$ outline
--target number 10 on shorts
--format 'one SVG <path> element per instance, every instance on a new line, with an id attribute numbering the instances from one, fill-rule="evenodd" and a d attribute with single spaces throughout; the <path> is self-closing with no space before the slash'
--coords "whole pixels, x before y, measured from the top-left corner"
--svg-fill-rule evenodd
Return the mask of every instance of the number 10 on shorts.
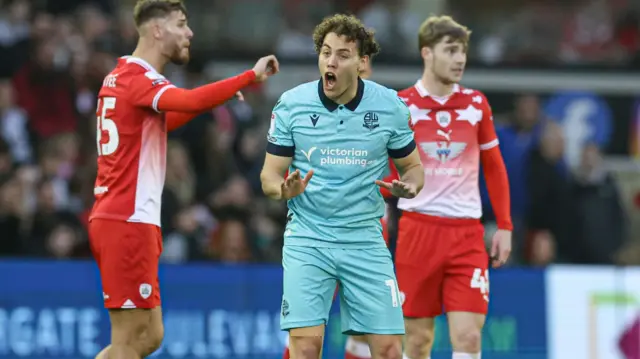
<path id="1" fill-rule="evenodd" d="M 392 279 L 389 279 L 385 281 L 385 285 L 390 288 L 389 289 L 391 294 L 392 303 L 392 307 L 397 307 L 400 305 L 399 300 L 400 295 L 399 293 L 399 289 L 396 281 Z"/>

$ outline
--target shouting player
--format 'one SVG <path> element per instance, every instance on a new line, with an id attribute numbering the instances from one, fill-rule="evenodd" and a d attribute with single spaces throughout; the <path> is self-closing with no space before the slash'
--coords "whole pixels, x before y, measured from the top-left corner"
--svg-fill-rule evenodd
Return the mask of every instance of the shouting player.
<path id="1" fill-rule="evenodd" d="M 401 358 L 401 338 L 404 328 L 399 296 L 390 254 L 382 237 L 380 219 L 384 212 L 384 202 L 376 184 L 389 187 L 395 196 L 413 198 L 422 188 L 424 176 L 411 130 L 408 125 L 409 111 L 396 92 L 369 81 L 362 80 L 358 75 L 372 56 L 380 51 L 372 32 L 353 16 L 336 15 L 327 18 L 314 29 L 314 44 L 319 57 L 320 80 L 304 84 L 284 93 L 274 108 L 265 163 L 261 176 L 263 190 L 270 198 L 288 200 L 289 218 L 285 232 L 285 245 L 283 250 L 284 288 L 281 312 L 281 328 L 290 332 L 292 358 L 300 359 L 317 359 L 320 354 L 325 328 L 336 284 L 339 282 L 343 332 L 350 334 L 366 334 L 374 358 Z M 387 156 L 393 157 L 401 175 L 401 179 L 388 184 L 378 181 L 388 163 Z M 290 174 L 283 181 L 283 175 L 290 168 Z"/>
<path id="2" fill-rule="evenodd" d="M 345 359 L 370 359 L 371 355 L 366 336 L 358 335 L 349 335 L 345 345 Z M 364 64 L 359 75 L 362 79 L 367 79 L 371 76 L 372 70 L 372 60 L 370 57 L 369 61 Z M 388 211 L 386 211 L 381 221 L 383 236 L 388 245 L 387 217 Z M 283 356 L 283 359 L 290 359 L 289 341 L 288 338 Z M 385 199 L 392 197 L 390 191 L 383 187 L 381 187 L 381 193 Z M 334 297 L 334 301 L 338 293 L 339 288 L 337 288 Z M 286 177 L 289 174 L 285 174 Z"/>
<path id="3" fill-rule="evenodd" d="M 101 274 L 104 303 L 109 312 L 111 324 L 111 345 L 101 352 L 97 357 L 122 358 L 142 358 L 151 354 L 159 347 L 163 337 L 163 329 L 158 278 L 158 262 L 162 247 L 160 224 L 160 206 L 165 177 L 167 131 L 186 123 L 197 114 L 210 109 L 233 97 L 240 89 L 256 81 L 263 81 L 278 70 L 277 60 L 271 56 L 260 59 L 254 68 L 238 76 L 191 90 L 175 88 L 161 73 L 167 63 L 185 64 L 189 59 L 189 45 L 193 34 L 187 23 L 186 10 L 181 0 L 139 0 L 135 6 L 134 15 L 140 38 L 133 56 L 119 59 L 117 66 L 105 79 L 98 96 L 97 125 L 98 171 L 94 191 L 96 200 L 90 216 L 89 230 L 91 246 Z"/>
<path id="4" fill-rule="evenodd" d="M 419 49 L 424 62 L 424 73 L 414 86 L 398 93 L 410 107 L 411 122 L 424 168 L 425 186 L 415 199 L 399 199 L 398 208 L 403 211 L 400 219 L 396 255 L 396 265 L 399 287 L 405 298 L 403 306 L 406 325 L 406 356 L 411 359 L 424 359 L 429 356 L 434 336 L 434 317 L 446 311 L 455 359 L 479 359 L 481 355 L 481 333 L 487 312 L 489 297 L 488 267 L 490 260 L 484 244 L 484 230 L 480 222 L 481 208 L 478 179 L 481 161 L 499 230 L 494 235 L 491 250 L 493 265 L 497 267 L 505 263 L 511 251 L 511 229 L 509 187 L 505 166 L 499 149 L 490 107 L 482 92 L 458 86 L 465 68 L 470 31 L 447 16 L 428 18 L 419 29 Z"/>

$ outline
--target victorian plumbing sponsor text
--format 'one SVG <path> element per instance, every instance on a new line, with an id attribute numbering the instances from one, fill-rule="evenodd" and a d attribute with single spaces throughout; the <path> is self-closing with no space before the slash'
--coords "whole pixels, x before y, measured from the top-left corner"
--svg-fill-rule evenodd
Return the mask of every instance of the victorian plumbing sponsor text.
<path id="1" fill-rule="evenodd" d="M 320 156 L 320 166 L 329 165 L 360 166 L 364 167 L 375 162 L 374 160 L 368 160 L 368 151 L 354 148 L 349 149 L 337 148 L 325 148 L 311 147 L 308 151 L 300 150 L 310 163 L 312 159 Z"/>

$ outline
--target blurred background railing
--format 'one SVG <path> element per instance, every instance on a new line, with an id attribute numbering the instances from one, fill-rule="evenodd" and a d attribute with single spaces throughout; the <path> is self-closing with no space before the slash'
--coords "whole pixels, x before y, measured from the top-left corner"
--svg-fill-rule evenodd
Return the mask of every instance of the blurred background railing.
<path id="1" fill-rule="evenodd" d="M 241 72 L 259 56 L 275 52 L 282 61 L 282 73 L 265 84 L 245 90 L 245 102 L 232 101 L 198 117 L 195 121 L 171 134 L 162 215 L 165 263 L 270 263 L 276 284 L 286 207 L 263 198 L 259 181 L 270 110 L 281 91 L 318 76 L 310 35 L 315 24 L 326 15 L 339 11 L 355 13 L 376 30 L 383 49 L 373 66 L 373 79 L 398 90 L 412 85 L 423 71 L 417 48 L 417 26 L 430 14 L 450 13 L 473 31 L 464 85 L 484 91 L 492 105 L 511 184 L 512 212 L 515 221 L 513 267 L 543 267 L 551 264 L 640 266 L 640 2 L 636 0 L 232 0 L 189 0 L 190 26 L 195 30 L 192 61 L 185 67 L 168 67 L 167 76 L 178 86 L 191 87 Z M 8 286 L 19 274 L 38 269 L 63 276 L 71 275 L 65 260 L 90 258 L 85 225 L 93 200 L 95 169 L 95 98 L 105 74 L 114 67 L 116 58 L 132 52 L 137 38 L 131 15 L 134 0 L 1 0 L 0 10 L 0 256 L 13 258 L 0 277 L 0 356 L 85 357 L 82 351 L 30 352 L 9 340 L 17 328 L 1 324 L 23 304 L 35 311 L 68 306 L 100 306 L 95 278 L 73 277 L 87 293 L 82 301 L 74 302 L 75 289 L 60 297 L 39 289 L 54 278 L 24 274 L 23 288 Z M 592 359 L 627 359 L 612 344 L 600 350 L 587 345 L 588 334 L 561 326 L 587 315 L 581 311 L 562 313 L 554 303 L 614 303 L 614 313 L 587 308 L 598 319 L 616 317 L 617 329 L 628 326 L 640 300 L 640 275 L 629 267 L 565 267 L 566 278 L 553 267 L 547 271 L 516 268 L 501 275 L 514 280 L 494 279 L 496 303 L 518 302 L 519 294 L 500 286 L 513 286 L 522 276 L 539 275 L 541 280 L 530 288 L 554 293 L 539 300 L 540 309 L 550 319 L 538 324 L 543 332 L 517 327 L 519 340 L 545 338 L 524 351 L 494 351 L 489 358 L 524 358 L 527 352 L 541 359 L 559 343 L 584 343 Z M 223 275 L 212 274 L 212 278 L 198 284 L 177 305 L 187 307 L 192 297 L 209 298 L 222 295 L 214 288 Z M 253 271 L 242 268 L 233 276 L 242 282 L 232 296 L 258 295 Z M 580 292 L 578 283 L 587 283 L 592 275 L 599 297 L 588 290 L 575 299 L 552 283 Z M 503 306 L 520 324 L 539 320 L 509 304 Z M 265 292 L 265 308 L 277 313 L 278 289 Z M 491 234 L 493 216 L 484 192 L 487 233 Z M 197 305 L 203 312 L 227 308 L 223 302 Z M 226 327 L 234 338 L 245 333 L 234 322 Z M 578 337 L 560 339 L 553 333 L 575 332 Z M 248 304 L 239 311 L 254 312 L 261 305 Z M 567 357 L 549 354 L 549 358 L 587 357 L 570 351 Z M 59 262 L 27 262 L 35 258 L 55 259 Z M 227 358 L 249 358 L 236 352 Z M 175 282 L 189 280 L 176 273 Z M 169 298 L 181 291 L 167 289 Z"/>

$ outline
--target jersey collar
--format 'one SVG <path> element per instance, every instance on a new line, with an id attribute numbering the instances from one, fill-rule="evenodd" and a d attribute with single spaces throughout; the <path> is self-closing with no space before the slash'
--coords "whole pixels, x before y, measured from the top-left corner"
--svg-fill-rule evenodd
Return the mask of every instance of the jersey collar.
<path id="1" fill-rule="evenodd" d="M 158 73 L 156 69 L 150 64 L 146 61 L 140 58 L 132 56 L 124 56 L 120 58 L 124 60 L 128 63 L 134 63 L 144 68 L 145 70 L 155 72 L 153 73 Z"/>
<path id="2" fill-rule="evenodd" d="M 430 94 L 422 82 L 421 79 L 418 79 L 414 86 L 416 90 L 421 97 L 437 97 Z M 460 92 L 460 88 L 459 84 L 454 84 L 452 91 L 452 92 L 448 95 L 444 97 L 448 97 L 454 93 L 456 93 Z"/>
<path id="3" fill-rule="evenodd" d="M 365 85 L 363 80 L 358 76 L 358 87 L 356 95 L 350 102 L 344 105 L 344 106 L 351 111 L 355 111 L 358 106 L 363 98 L 364 90 Z M 323 89 L 323 83 L 321 78 L 318 82 L 318 93 L 321 101 L 324 106 L 328 111 L 332 112 L 338 108 L 339 104 L 338 104 L 326 96 Z"/>

